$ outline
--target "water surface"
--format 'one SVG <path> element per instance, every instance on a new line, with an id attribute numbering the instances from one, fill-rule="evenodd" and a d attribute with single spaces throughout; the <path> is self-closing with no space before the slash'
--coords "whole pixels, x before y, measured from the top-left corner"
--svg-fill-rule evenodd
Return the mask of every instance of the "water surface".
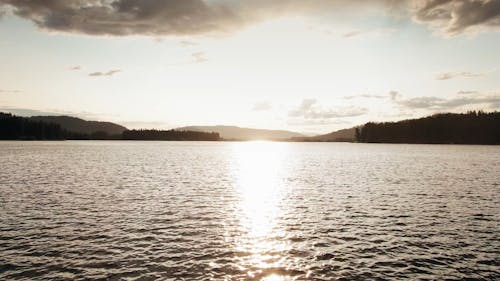
<path id="1" fill-rule="evenodd" d="M 314 280 L 421 279 L 500 279 L 500 146 L 397 145 L 325 143 L 209 142 L 158 142 L 68 141 L 64 142 L 0 142 L 0 279 L 99 279 L 150 280 L 154 279 L 193 280 Z"/>

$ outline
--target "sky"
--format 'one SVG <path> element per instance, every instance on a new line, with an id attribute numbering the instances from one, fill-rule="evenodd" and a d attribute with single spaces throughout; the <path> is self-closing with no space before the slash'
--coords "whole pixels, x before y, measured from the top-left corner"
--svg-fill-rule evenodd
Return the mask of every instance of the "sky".
<path id="1" fill-rule="evenodd" d="M 166 129 L 191 125 L 233 125 L 245 127 L 289 130 L 306 133 L 325 133 L 374 121 L 393 121 L 424 116 L 441 112 L 464 112 L 468 110 L 500 111 L 500 0 L 328 0 L 278 0 L 274 1 L 198 0 L 0 0 L 0 110 L 22 115 L 72 115 L 87 119 L 117 122 L 130 128 L 157 128 Z"/>

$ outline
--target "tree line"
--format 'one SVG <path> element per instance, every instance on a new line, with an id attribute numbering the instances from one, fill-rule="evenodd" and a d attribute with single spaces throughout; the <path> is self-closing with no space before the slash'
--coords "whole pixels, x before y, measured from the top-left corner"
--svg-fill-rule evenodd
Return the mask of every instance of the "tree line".
<path id="1" fill-rule="evenodd" d="M 221 140 L 219 133 L 213 133 L 189 131 L 161 130 L 126 130 L 121 134 L 109 134 L 103 131 L 99 131 L 88 134 L 76 133 L 62 128 L 59 124 L 47 122 L 30 120 L 30 119 L 13 115 L 9 113 L 4 113 L 0 112 L 0 140 L 169 140 L 204 141 L 212 141 Z"/>
<path id="2" fill-rule="evenodd" d="M 500 144 L 500 112 L 469 111 L 463 114 L 456 114 L 450 113 L 438 114 L 423 118 L 417 119 L 405 120 L 397 122 L 386 122 L 378 123 L 370 122 L 356 129 L 355 138 L 357 142 L 370 143 L 417 143 L 440 144 Z"/>
<path id="3" fill-rule="evenodd" d="M 219 133 L 213 132 L 186 131 L 168 130 L 127 130 L 122 133 L 122 139 L 127 140 L 170 140 L 183 141 L 187 140 L 198 141 L 216 141 L 221 140 Z"/>

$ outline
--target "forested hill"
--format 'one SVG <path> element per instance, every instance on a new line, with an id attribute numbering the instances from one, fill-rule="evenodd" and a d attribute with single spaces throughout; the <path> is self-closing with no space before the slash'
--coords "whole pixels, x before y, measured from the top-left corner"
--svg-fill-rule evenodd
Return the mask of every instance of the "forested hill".
<path id="1" fill-rule="evenodd" d="M 41 121 L 47 123 L 52 123 L 60 125 L 62 129 L 72 132 L 80 134 L 92 134 L 100 132 L 109 135 L 119 135 L 123 133 L 127 128 L 123 126 L 113 123 L 109 122 L 93 121 L 89 121 L 74 117 L 68 116 L 34 116 L 29 118 L 30 120 L 35 121 Z"/>
<path id="2" fill-rule="evenodd" d="M 500 144 L 500 112 L 496 112 L 487 113 L 480 111 L 471 111 L 464 114 L 454 114 L 450 113 L 442 114 L 438 114 L 424 118 L 407 120 L 396 122 L 373 123 L 373 122 L 368 123 L 356 130 L 356 139 L 358 142 L 375 143 L 417 143 L 440 144 Z"/>
<path id="3" fill-rule="evenodd" d="M 61 126 L 53 123 L 46 123 L 39 121 L 34 121 L 27 118 L 14 116 L 14 115 L 0 112 L 0 140 L 56 140 L 65 139 L 69 133 L 61 128 Z"/>
<path id="4" fill-rule="evenodd" d="M 292 141 L 307 142 L 351 142 L 355 141 L 355 128 L 347 128 L 349 129 L 344 129 L 336 131 L 326 134 L 309 137 L 295 137 L 291 139 Z"/>
<path id="5" fill-rule="evenodd" d="M 108 134 L 113 131 L 86 131 L 91 133 L 79 133 L 64 129 L 61 125 L 53 122 L 46 122 L 36 118 L 29 118 L 14 116 L 14 115 L 0 112 L 0 140 L 111 140 L 174 140 L 197 141 L 207 141 L 220 140 L 219 134 L 215 133 L 211 133 L 188 131 L 177 131 L 171 130 L 167 131 L 157 130 L 124 130 L 116 134 Z M 80 123 L 85 120 L 79 119 L 75 122 Z M 98 122 L 102 124 L 106 122 Z"/>

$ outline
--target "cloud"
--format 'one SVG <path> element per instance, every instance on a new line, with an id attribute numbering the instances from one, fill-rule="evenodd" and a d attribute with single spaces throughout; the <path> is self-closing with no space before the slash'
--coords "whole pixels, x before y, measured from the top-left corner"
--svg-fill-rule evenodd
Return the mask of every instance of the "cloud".
<path id="1" fill-rule="evenodd" d="M 473 78 L 484 77 L 485 75 L 485 73 L 481 73 L 465 72 L 444 72 L 446 73 L 441 73 L 437 74 L 435 78 L 438 80 L 447 80 L 461 77 L 468 78 Z"/>
<path id="2" fill-rule="evenodd" d="M 362 95 L 358 95 L 344 96 L 343 99 L 350 100 L 352 99 L 363 98 L 382 99 L 387 97 L 386 96 L 378 95 L 364 94 L 360 94 Z"/>
<path id="3" fill-rule="evenodd" d="M 183 40 L 178 43 L 183 47 L 190 47 L 197 46 L 198 44 L 198 43 L 191 41 L 185 40 Z"/>
<path id="4" fill-rule="evenodd" d="M 400 97 L 401 96 L 399 92 L 397 91 L 393 91 L 395 90 L 389 92 L 389 96 L 392 101 L 394 101 Z"/>
<path id="5" fill-rule="evenodd" d="M 254 111 L 266 111 L 271 109 L 272 107 L 272 105 L 270 103 L 266 102 L 259 102 L 255 103 L 252 109 Z"/>
<path id="6" fill-rule="evenodd" d="M 207 57 L 206 59 L 206 54 L 203 52 L 195 52 L 197 53 L 192 53 L 192 57 L 194 58 L 194 63 L 202 63 L 208 61 Z"/>
<path id="7" fill-rule="evenodd" d="M 288 112 L 289 117 L 309 119 L 329 119 L 338 118 L 353 117 L 362 115 L 367 113 L 369 111 L 364 108 L 360 108 L 350 107 L 335 109 L 323 109 L 316 105 L 318 100 L 312 99 L 304 99 L 299 107 Z"/>
<path id="8" fill-rule="evenodd" d="M 445 35 L 456 35 L 468 31 L 484 31 L 492 28 L 496 28 L 500 27 L 500 1 L 496 0 L 414 0 L 413 3 L 414 20 L 420 23 L 427 24 Z"/>
<path id="9" fill-rule="evenodd" d="M 384 95 L 365 94 L 357 95 L 345 96 L 342 98 L 348 100 L 357 99 L 387 99 L 388 97 L 392 100 L 394 101 L 395 100 L 400 96 L 399 92 L 395 91 L 391 91 L 387 94 L 390 96 Z"/>
<path id="10" fill-rule="evenodd" d="M 114 35 L 121 36 L 138 34 L 151 36 L 166 35 L 199 34 L 221 30 L 237 25 L 240 20 L 228 6 L 222 1 L 184 0 L 62 0 L 39 1 L 19 0 L 0 0 L 0 4 L 9 4 L 13 9 L 14 14 L 32 21 L 39 27 L 47 30 L 94 35 Z"/>
<path id="11" fill-rule="evenodd" d="M 317 100 L 313 99 L 304 99 L 301 104 L 298 108 L 291 111 L 290 111 L 288 115 L 291 117 L 299 117 L 303 116 L 309 111 L 311 111 L 314 104 L 317 103 Z"/>
<path id="12" fill-rule="evenodd" d="M 294 0 L 259 0 L 245 1 L 223 0 L 98 0 L 60 0 L 40 1 L 18 0 L 0 0 L 0 4 L 8 5 L 13 14 L 28 19 L 44 30 L 93 35 L 111 35 L 118 36 L 137 35 L 156 36 L 179 35 L 197 35 L 218 32 L 230 32 L 254 23 L 288 15 L 302 15 L 314 17 L 346 12 L 352 14 L 377 8 L 392 9 L 405 1 L 385 0 L 366 0 L 362 1 L 342 0 L 316 0 L 312 1 Z"/>
<path id="13" fill-rule="evenodd" d="M 481 105 L 486 106 L 492 109 L 500 108 L 500 94 L 496 94 L 494 95 L 481 95 L 471 96 L 471 95 L 452 97 L 454 98 L 445 99 L 437 97 L 431 97 L 427 96 L 408 99 L 404 99 L 396 101 L 399 105 L 407 108 L 414 109 L 444 110 L 450 110 L 464 106 L 477 105 Z"/>
<path id="14" fill-rule="evenodd" d="M 116 70 L 110 70 L 106 72 L 96 72 L 90 73 L 87 75 L 93 77 L 106 76 L 111 76 L 120 72 L 122 71 L 118 69 L 114 69 Z"/>
<path id="15" fill-rule="evenodd" d="M 81 66 L 72 66 L 74 67 L 70 67 L 69 70 L 76 71 L 76 70 L 80 70 L 81 68 Z"/>
<path id="16" fill-rule="evenodd" d="M 479 94 L 479 92 L 477 91 L 467 91 L 461 90 L 463 91 L 458 91 L 457 94 L 460 95 L 468 95 Z"/>
<path id="17" fill-rule="evenodd" d="M 0 89 L 0 93 L 13 94 L 22 92 L 19 90 L 6 90 Z"/>
<path id="18" fill-rule="evenodd" d="M 356 30 L 354 31 L 347 32 L 343 34 L 342 33 L 342 37 L 347 38 L 355 37 L 364 33 L 365 33 L 364 31 Z"/>
<path id="19" fill-rule="evenodd" d="M 347 32 L 342 34 L 342 37 L 347 39 L 357 37 L 363 37 L 367 36 L 374 37 L 379 37 L 388 35 L 392 34 L 398 30 L 394 28 L 378 28 L 380 29 L 364 30 L 355 30 Z"/>
<path id="20" fill-rule="evenodd" d="M 368 11 L 384 10 L 392 14 L 396 13 L 405 17 L 411 16 L 416 22 L 429 25 L 444 34 L 451 35 L 459 34 L 473 29 L 481 31 L 500 26 L 500 1 L 496 0 L 365 0 L 361 1 L 343 0 L 316 0 L 312 1 L 296 0 L 259 0 L 245 1 L 223 0 L 59 0 L 41 1 L 19 0 L 0 0 L 0 10 L 7 10 L 20 17 L 30 20 L 42 29 L 53 31 L 94 35 L 112 35 L 116 36 L 139 35 L 153 36 L 184 35 L 197 35 L 218 32 L 231 32 L 247 25 L 287 15 L 296 16 L 306 16 L 320 18 L 335 18 L 335 14 L 362 15 Z M 365 32 L 354 31 L 343 34 L 347 38 L 356 36 Z"/>
<path id="21" fill-rule="evenodd" d="M 343 124 L 341 125 L 350 124 L 352 123 L 346 120 L 333 119 L 329 119 L 313 120 L 307 119 L 305 120 L 289 120 L 286 124 L 293 126 L 312 126 L 333 125 L 338 125 Z"/>
<path id="22" fill-rule="evenodd" d="M 0 6 L 0 19 L 2 19 L 8 12 L 7 8 L 2 6 Z M 1 1 L 0 3 L 1 5 Z"/>

